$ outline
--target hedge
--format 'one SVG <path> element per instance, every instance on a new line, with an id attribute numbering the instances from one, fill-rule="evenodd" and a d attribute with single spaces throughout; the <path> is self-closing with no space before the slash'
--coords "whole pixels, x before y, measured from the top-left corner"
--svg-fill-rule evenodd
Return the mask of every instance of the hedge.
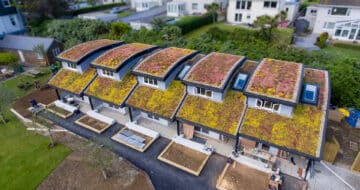
<path id="1" fill-rule="evenodd" d="M 182 34 L 185 34 L 196 29 L 201 27 L 205 25 L 211 24 L 213 22 L 213 18 L 211 14 L 204 14 L 206 15 L 198 16 L 188 16 L 184 17 L 180 20 L 175 23 L 174 25 L 180 27 L 182 30 Z"/>
<path id="2" fill-rule="evenodd" d="M 356 50 L 360 51 L 360 46 L 359 44 L 355 44 L 345 43 L 337 42 L 333 44 L 335 47 L 343 48 L 348 49 Z"/>
<path id="3" fill-rule="evenodd" d="M 99 11 L 112 8 L 113 7 L 122 6 L 126 5 L 126 2 L 120 2 L 122 3 L 117 3 L 101 5 L 90 7 L 84 8 L 77 10 L 73 11 L 73 15 L 75 16 L 81 14 L 97 11 Z"/>

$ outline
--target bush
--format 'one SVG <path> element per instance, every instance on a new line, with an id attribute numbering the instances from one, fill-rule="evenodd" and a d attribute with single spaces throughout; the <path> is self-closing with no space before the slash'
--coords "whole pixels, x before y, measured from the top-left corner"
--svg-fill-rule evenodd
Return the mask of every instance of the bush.
<path id="1" fill-rule="evenodd" d="M 326 47 L 328 38 L 329 38 L 329 34 L 326 32 L 322 32 L 324 33 L 321 33 L 319 37 L 318 36 L 316 43 L 314 44 L 322 49 Z"/>
<path id="2" fill-rule="evenodd" d="M 127 4 L 124 2 L 120 2 L 122 3 L 117 3 L 101 5 L 97 6 L 89 7 L 73 11 L 73 15 L 75 16 L 81 14 L 97 11 L 99 11 L 112 8 L 112 7 L 123 6 Z"/>
<path id="3" fill-rule="evenodd" d="M 185 34 L 191 31 L 201 27 L 205 25 L 211 24 L 213 22 L 213 18 L 212 15 L 208 14 L 206 14 L 202 16 L 187 16 L 182 18 L 182 19 L 175 23 L 175 25 L 181 28 L 182 32 L 182 34 Z"/>
<path id="4" fill-rule="evenodd" d="M 18 59 L 14 54 L 10 53 L 0 53 L 0 64 L 13 65 L 13 64 L 18 62 Z"/>
<path id="5" fill-rule="evenodd" d="M 334 44 L 332 44 L 336 47 L 347 49 L 350 49 L 358 51 L 360 51 L 360 45 L 358 44 L 354 44 L 344 43 L 338 42 Z"/>

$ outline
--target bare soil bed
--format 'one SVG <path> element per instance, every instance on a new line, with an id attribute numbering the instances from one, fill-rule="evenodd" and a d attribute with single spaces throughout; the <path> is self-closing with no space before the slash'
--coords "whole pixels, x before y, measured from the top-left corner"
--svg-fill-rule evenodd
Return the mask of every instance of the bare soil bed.
<path id="1" fill-rule="evenodd" d="M 19 114 L 26 118 L 30 118 L 32 117 L 32 113 L 27 109 L 31 106 L 30 101 L 30 100 L 34 99 L 39 103 L 43 103 L 41 104 L 47 105 L 51 103 L 56 100 L 57 100 L 57 96 L 55 90 L 50 88 L 46 88 L 38 90 L 37 90 L 23 97 L 18 99 L 14 102 L 13 107 Z"/>
<path id="2" fill-rule="evenodd" d="M 126 160 L 118 157 L 110 151 L 104 152 L 113 156 L 111 170 L 108 171 L 109 177 L 105 180 L 99 168 L 95 167 L 89 163 L 89 149 L 88 142 L 73 135 L 62 132 L 60 133 L 53 133 L 57 143 L 61 143 L 66 145 L 73 149 L 73 153 L 64 160 L 38 187 L 37 190 L 74 189 L 85 189 L 89 190 L 102 189 L 111 190 L 115 189 L 130 190 L 150 190 L 154 189 L 149 178 L 146 173 L 134 166 Z"/>
<path id="3" fill-rule="evenodd" d="M 234 162 L 233 164 L 228 167 L 222 179 L 218 184 L 218 188 L 220 189 L 227 190 L 247 190 L 251 189 L 258 190 L 268 190 L 269 179 L 268 178 L 268 174 L 255 169 L 249 167 L 245 165 Z"/>
<path id="4" fill-rule="evenodd" d="M 168 149 L 161 155 L 161 157 L 170 161 L 178 164 L 193 171 L 197 171 L 201 169 L 203 162 L 208 159 L 208 155 L 205 154 L 194 150 L 185 146 L 176 143 L 172 143 Z"/>
<path id="5" fill-rule="evenodd" d="M 344 121 L 341 122 L 341 123 L 329 120 L 326 135 L 326 141 L 331 142 L 332 140 L 332 136 L 335 136 L 336 140 L 338 141 L 340 145 L 340 149 L 336 157 L 334 164 L 344 166 L 348 168 L 350 168 L 354 161 L 360 149 L 360 130 L 351 127 Z"/>
<path id="6" fill-rule="evenodd" d="M 90 127 L 95 129 L 99 131 L 100 131 L 108 127 L 108 124 L 104 122 L 98 120 L 92 117 L 86 115 L 84 116 L 80 119 L 77 121 L 85 125 L 90 126 Z"/>

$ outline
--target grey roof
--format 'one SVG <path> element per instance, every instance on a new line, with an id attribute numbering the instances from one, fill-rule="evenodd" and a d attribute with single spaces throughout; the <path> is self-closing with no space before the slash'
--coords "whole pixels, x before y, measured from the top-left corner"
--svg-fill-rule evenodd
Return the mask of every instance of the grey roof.
<path id="1" fill-rule="evenodd" d="M 319 4 L 328 5 L 337 5 L 352 6 L 360 6 L 360 0 L 320 0 Z"/>
<path id="2" fill-rule="evenodd" d="M 0 39 L 0 48 L 15 49 L 20 50 L 33 51 L 33 48 L 38 45 L 41 44 L 45 45 L 44 46 L 44 49 L 47 51 L 51 45 L 55 40 L 52 38 L 34 37 L 30 36 L 16 35 L 4 35 L 6 36 L 2 39 Z"/>

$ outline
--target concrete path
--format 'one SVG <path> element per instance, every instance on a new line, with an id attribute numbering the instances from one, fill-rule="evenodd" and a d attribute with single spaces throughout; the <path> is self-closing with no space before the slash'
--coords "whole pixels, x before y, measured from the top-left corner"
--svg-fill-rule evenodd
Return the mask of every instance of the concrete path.
<path id="1" fill-rule="evenodd" d="M 294 46 L 298 48 L 303 48 L 312 51 L 320 50 L 320 48 L 318 46 L 314 45 L 318 36 L 318 34 L 311 34 L 305 37 L 296 35 L 294 37 Z"/>
<path id="2" fill-rule="evenodd" d="M 73 116 L 66 120 L 61 119 L 49 113 L 44 116 L 59 125 L 76 134 L 86 138 L 94 138 L 100 139 L 106 142 L 105 144 L 111 148 L 115 153 L 133 163 L 134 165 L 148 173 L 156 190 L 172 190 L 183 189 L 210 190 L 215 188 L 217 178 L 221 173 L 226 163 L 226 158 L 217 154 L 213 154 L 208 161 L 200 176 L 197 177 L 157 160 L 157 157 L 170 141 L 162 137 L 154 142 L 148 150 L 144 153 L 142 153 L 110 140 L 110 137 L 124 126 L 118 124 L 110 128 L 100 135 L 92 132 L 82 127 L 75 125 L 74 122 L 84 114 L 78 114 Z"/>
<path id="3" fill-rule="evenodd" d="M 130 23 L 130 22 L 139 20 L 148 19 L 152 17 L 153 17 L 167 13 L 166 12 L 166 5 L 163 6 L 151 9 L 146 11 L 138 12 L 122 18 L 118 19 L 118 21 L 126 23 Z"/>

